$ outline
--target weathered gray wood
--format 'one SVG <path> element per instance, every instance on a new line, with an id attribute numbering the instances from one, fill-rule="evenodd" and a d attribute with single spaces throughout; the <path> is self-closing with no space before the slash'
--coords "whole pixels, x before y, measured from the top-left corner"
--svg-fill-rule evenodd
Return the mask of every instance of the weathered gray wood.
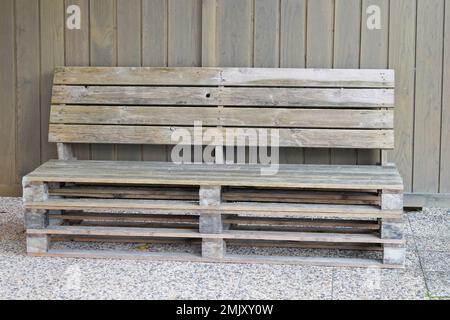
<path id="1" fill-rule="evenodd" d="M 217 212 L 213 213 L 205 212 L 207 213 L 201 213 L 199 219 L 199 231 L 202 233 L 215 233 L 217 234 L 222 233 L 223 229 L 223 225 L 222 218 L 221 214 Z"/>
<path id="2" fill-rule="evenodd" d="M 46 228 L 49 224 L 49 218 L 48 211 L 43 209 L 24 209 L 24 220 L 25 228 L 28 229 L 39 229 Z"/>
<path id="3" fill-rule="evenodd" d="M 342 89 L 326 88 L 322 89 L 314 88 L 268 88 L 218 87 L 214 88 L 202 87 L 150 87 L 120 86 L 65 86 L 55 85 L 53 89 L 52 104 L 90 104 L 159 105 L 212 105 L 259 106 L 314 107 L 377 108 L 388 108 L 394 106 L 394 89 Z"/>
<path id="4" fill-rule="evenodd" d="M 220 205 L 221 201 L 222 194 L 221 193 L 221 186 L 200 186 L 199 195 L 199 204 L 202 206 L 209 206 Z"/>
<path id="5" fill-rule="evenodd" d="M 384 219 L 381 219 L 381 237 L 385 239 L 403 239 L 404 232 L 405 226 L 405 219 L 403 218 L 393 219 L 388 218 Z"/>
<path id="6" fill-rule="evenodd" d="M 16 154 L 16 129 L 17 125 L 16 120 L 16 89 L 15 82 L 16 78 L 15 59 L 15 29 L 14 10 L 15 0 L 9 0 L 1 2 L 0 19 L 0 28 L 1 32 L 0 39 L 0 56 L 2 60 L 0 64 L 0 94 L 2 101 L 2 114 L 0 120 L 0 195 L 7 196 L 7 192 L 11 196 L 15 195 L 13 186 L 17 183 L 16 165 L 17 161 Z"/>
<path id="7" fill-rule="evenodd" d="M 388 244 L 384 244 L 383 247 L 383 262 L 384 264 L 397 265 L 404 265 L 406 257 L 406 249 L 404 245 Z"/>
<path id="8" fill-rule="evenodd" d="M 29 254 L 42 254 L 47 252 L 49 248 L 50 240 L 49 235 L 43 234 L 27 234 L 26 238 L 27 252 Z"/>
<path id="9" fill-rule="evenodd" d="M 381 206 L 382 210 L 402 210 L 403 208 L 403 194 L 401 193 L 396 193 L 382 192 L 381 197 Z"/>
<path id="10" fill-rule="evenodd" d="M 203 239 L 202 242 L 202 257 L 207 258 L 216 259 L 220 259 L 224 257 L 226 253 L 226 244 L 224 240 L 220 239 Z"/>
<path id="11" fill-rule="evenodd" d="M 57 147 L 58 159 L 63 160 L 75 160 L 76 158 L 74 152 L 73 147 L 71 144 L 63 143 L 57 143 Z"/>
<path id="12" fill-rule="evenodd" d="M 113 200 L 91 199 L 52 199 L 44 202 L 30 202 L 24 204 L 25 208 L 36 209 L 65 210 L 127 210 L 145 210 L 152 214 L 152 210 L 159 213 L 163 212 L 227 213 L 237 213 L 242 212 L 249 216 L 282 216 L 289 215 L 296 216 L 317 217 L 374 218 L 399 218 L 403 212 L 393 210 L 383 211 L 373 206 L 359 205 L 301 204 L 289 204 L 289 205 L 273 203 L 256 203 L 247 202 L 223 204 L 215 207 L 202 207 L 195 203 L 183 201 L 134 200 L 127 200 L 117 199 Z"/>
<path id="13" fill-rule="evenodd" d="M 234 107 L 220 108 L 216 107 L 156 106 L 110 106 L 104 105 L 100 106 L 88 105 L 52 105 L 50 123 L 79 124 L 118 124 L 123 125 L 128 124 L 145 125 L 193 125 L 195 121 L 201 121 L 203 126 L 253 126 L 268 127 L 339 128 L 359 128 L 382 129 L 393 128 L 394 114 L 392 110 L 365 110 L 309 109 L 303 108 L 299 109 L 281 108 L 238 108 Z"/>
<path id="14" fill-rule="evenodd" d="M 277 144 L 275 134 L 278 133 L 278 146 L 321 148 L 325 147 L 340 148 L 361 148 L 392 149 L 394 145 L 394 131 L 389 129 L 377 130 L 345 129 L 297 129 L 279 129 L 275 132 L 267 130 L 268 145 Z M 162 126 L 139 126 L 89 125 L 74 125 L 50 124 L 49 131 L 49 138 L 50 142 L 82 143 L 153 144 L 163 144 L 170 145 L 177 144 L 181 141 L 172 138 L 174 127 Z M 246 128 L 232 128 L 216 128 L 217 132 L 220 132 L 222 137 L 229 135 L 232 139 L 224 139 L 223 145 L 231 145 L 238 146 L 238 137 L 248 131 L 257 133 L 256 129 Z M 178 127 L 182 138 L 194 145 L 196 141 L 201 141 L 208 128 L 204 127 L 200 130 L 194 131 L 194 127 Z M 243 143 L 248 146 L 248 141 Z"/>

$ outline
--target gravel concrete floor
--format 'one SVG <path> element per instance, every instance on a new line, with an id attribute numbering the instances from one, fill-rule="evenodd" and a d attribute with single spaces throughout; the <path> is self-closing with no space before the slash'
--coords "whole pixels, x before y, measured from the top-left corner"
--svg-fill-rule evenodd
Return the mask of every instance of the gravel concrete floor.
<path id="1" fill-rule="evenodd" d="M 0 299 L 450 299 L 450 211 L 446 209 L 426 209 L 422 212 L 409 212 L 407 231 L 407 266 L 402 270 L 271 265 L 217 264 L 121 260 L 50 258 L 34 258 L 25 256 L 25 241 L 21 203 L 20 198 L 0 198 Z"/>

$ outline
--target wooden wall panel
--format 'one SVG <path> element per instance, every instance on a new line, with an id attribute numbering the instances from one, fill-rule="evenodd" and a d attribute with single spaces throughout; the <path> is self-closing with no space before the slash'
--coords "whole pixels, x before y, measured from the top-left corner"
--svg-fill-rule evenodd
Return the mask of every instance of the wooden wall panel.
<path id="1" fill-rule="evenodd" d="M 168 5 L 167 0 L 142 0 L 142 65 L 152 67 L 163 66 L 167 66 L 168 58 Z M 168 151 L 166 146 L 148 145 L 143 147 L 143 160 L 151 160 L 166 161 L 168 160 L 167 155 Z"/>
<path id="2" fill-rule="evenodd" d="M 360 68 L 372 69 L 382 68 L 384 69 L 388 67 L 388 55 L 389 35 L 388 31 L 389 27 L 389 0 L 362 0 L 361 25 L 360 63 Z M 372 164 L 380 161 L 380 152 L 375 150 L 357 150 L 358 157 L 357 164 Z M 367 20 L 369 17 L 367 10 L 370 5 L 375 5 L 380 8 L 381 28 L 369 30 L 367 27 Z"/>
<path id="3" fill-rule="evenodd" d="M 334 26 L 334 1 L 326 0 L 318 0 L 314 1 L 308 1 L 307 12 L 307 36 L 306 67 L 311 68 L 331 68 L 333 63 L 333 56 L 334 38 L 333 34 Z M 326 164 L 330 163 L 330 149 L 308 148 L 304 150 L 305 163 L 321 163 Z"/>
<path id="4" fill-rule="evenodd" d="M 71 30 L 65 27 L 65 66 L 90 66 L 90 31 L 89 8 L 89 0 L 65 0 L 65 7 L 64 12 L 66 12 L 65 18 L 69 16 L 66 11 L 70 5 L 79 5 L 81 18 L 80 23 L 80 29 L 75 29 Z M 91 158 L 91 146 L 87 144 L 79 144 L 74 146 L 74 151 L 77 158 L 84 160 Z"/>
<path id="5" fill-rule="evenodd" d="M 414 137 L 414 165 L 413 192 L 426 192 L 431 193 L 438 192 L 439 186 L 441 110 L 442 96 L 443 27 L 444 17 L 444 2 L 440 0 L 418 0 L 417 15 L 416 90 Z"/>
<path id="6" fill-rule="evenodd" d="M 16 122 L 15 93 L 16 85 L 15 81 L 16 77 L 15 72 L 15 28 L 14 23 L 15 19 L 14 12 L 14 0 L 7 0 L 2 3 L 2 7 L 0 11 L 0 95 L 2 102 L 0 105 L 1 114 L 0 119 L 0 196 L 2 191 L 14 191 L 9 189 L 16 184 L 16 161 L 16 150 L 15 146 L 16 140 Z"/>
<path id="7" fill-rule="evenodd" d="M 442 193 L 450 193 L 450 89 L 449 91 L 450 85 L 450 0 L 445 0 L 445 23 L 444 46 L 443 84 L 442 113 L 441 151 L 440 165 L 440 187 L 439 191 Z"/>
<path id="8" fill-rule="evenodd" d="M 361 0 L 336 0 L 335 4 L 334 35 L 334 43 L 333 68 L 351 69 L 352 68 L 356 69 L 359 68 L 360 37 L 361 37 Z M 356 164 L 357 160 L 357 151 L 353 149 L 331 149 L 331 163 L 336 164 Z"/>
<path id="9" fill-rule="evenodd" d="M 396 143 L 395 152 L 389 152 L 389 161 L 396 163 L 402 175 L 406 191 L 410 192 L 412 188 L 413 156 L 413 132 L 414 120 L 415 66 L 416 29 L 415 25 L 416 17 L 416 1 L 404 0 L 390 1 L 390 24 L 389 47 L 389 67 L 395 69 L 396 73 L 396 86 L 394 118 L 395 135 Z"/>
<path id="10" fill-rule="evenodd" d="M 141 55 L 142 51 L 141 46 L 141 0 L 117 0 L 117 65 L 120 66 L 137 67 L 141 66 L 142 59 Z M 116 145 L 117 159 L 120 160 L 142 160 L 142 145 Z"/>
<path id="11" fill-rule="evenodd" d="M 397 163 L 405 182 L 405 189 L 422 195 L 429 193 L 450 193 L 450 97 L 447 88 L 450 84 L 450 0 L 175 0 L 5 0 L 0 3 L 0 58 L 0 91 L 2 98 L 0 125 L 0 196 L 16 192 L 21 176 L 38 166 L 42 161 L 55 156 L 55 147 L 47 143 L 48 115 L 52 68 L 57 65 L 91 66 L 254 66 L 277 67 L 392 68 L 396 71 L 396 149 L 388 155 L 389 160 Z M 280 151 L 280 161 L 291 163 L 315 162 L 324 163 L 372 163 L 379 160 L 379 153 L 350 150 L 309 150 L 287 148 Z M 170 150 L 164 146 L 101 146 L 77 145 L 74 150 L 79 159 L 102 158 L 141 160 L 168 160 Z M 68 30 L 65 26 L 66 8 L 73 3 L 81 7 L 81 30 Z M 366 26 L 368 15 L 366 11 L 369 5 L 380 6 L 381 30 L 369 30 Z"/>
<path id="12" fill-rule="evenodd" d="M 41 0 L 40 5 L 40 49 L 41 53 L 40 57 L 41 79 L 40 89 L 41 93 L 41 106 L 40 110 L 41 122 L 41 163 L 51 159 L 56 159 L 57 157 L 55 144 L 48 143 L 48 126 L 50 109 L 51 93 L 53 75 L 53 71 L 56 66 L 61 66 L 65 64 L 64 53 L 64 2 L 59 0 Z"/>
<path id="13" fill-rule="evenodd" d="M 306 64 L 306 14 L 307 0 L 280 0 L 280 47 L 279 52 L 280 57 L 279 66 L 286 68 L 291 67 L 304 68 Z M 304 163 L 304 152 L 303 148 L 285 148 L 280 151 L 280 163 Z"/>
<path id="14" fill-rule="evenodd" d="M 90 53 L 91 65 L 98 66 L 117 66 L 116 29 L 116 0 L 95 0 L 90 2 Z M 96 144 L 91 146 L 91 158 L 97 160 L 116 159 L 116 146 Z"/>
<path id="15" fill-rule="evenodd" d="M 16 31 L 16 48 L 17 84 L 16 94 L 17 130 L 16 152 L 17 166 L 17 173 L 16 182 L 20 183 L 21 177 L 37 167 L 41 162 L 41 124 L 40 119 L 41 115 L 40 108 L 40 55 L 39 32 L 40 27 L 39 10 L 39 0 L 18 0 L 14 2 L 16 7 L 15 13 Z"/>

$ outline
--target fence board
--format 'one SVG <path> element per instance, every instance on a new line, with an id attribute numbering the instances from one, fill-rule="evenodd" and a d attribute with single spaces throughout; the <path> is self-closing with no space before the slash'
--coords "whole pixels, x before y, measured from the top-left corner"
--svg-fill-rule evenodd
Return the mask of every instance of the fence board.
<path id="1" fill-rule="evenodd" d="M 117 62 L 118 66 L 125 66 L 130 67 L 137 66 L 141 66 L 141 0 L 117 0 Z M 117 155 L 117 159 L 122 160 L 142 160 L 142 145 L 116 145 Z"/>
<path id="2" fill-rule="evenodd" d="M 65 66 L 90 66 L 90 22 L 88 18 L 89 16 L 89 0 L 65 0 L 65 6 L 64 13 L 70 5 L 77 5 L 80 9 L 81 21 L 80 30 L 75 29 L 71 30 L 65 27 Z M 91 158 L 91 146 L 78 144 L 74 146 L 75 156 L 79 159 L 86 160 Z M 68 17 L 67 12 L 65 17 Z"/>
<path id="3" fill-rule="evenodd" d="M 152 67 L 162 67 L 167 66 L 168 54 L 168 32 L 167 28 L 168 24 L 168 11 L 167 0 L 142 0 L 142 65 Z M 143 146 L 143 160 L 152 160 L 167 161 L 167 146 L 154 146 Z"/>
<path id="4" fill-rule="evenodd" d="M 333 38 L 334 16 L 334 1 L 324 0 L 317 0 L 315 1 L 308 1 L 307 14 L 307 38 L 306 67 L 311 68 L 332 68 L 333 52 Z M 330 163 L 330 149 L 304 149 L 305 163 L 322 163 L 326 164 Z"/>
<path id="5" fill-rule="evenodd" d="M 41 93 L 41 106 L 40 110 L 41 120 L 41 162 L 57 158 L 56 149 L 56 145 L 48 143 L 48 126 L 50 109 L 51 91 L 54 67 L 64 65 L 64 2 L 57 0 L 40 0 L 40 39 L 41 59 L 40 63 L 41 71 L 41 83 L 40 87 Z"/>
<path id="6" fill-rule="evenodd" d="M 396 73 L 395 112 L 395 126 L 396 148 L 396 152 L 389 152 L 389 160 L 397 164 L 404 180 L 405 191 L 409 192 L 412 190 L 413 150 L 414 104 L 415 65 L 416 27 L 415 28 L 416 14 L 416 2 L 408 0 L 399 0 L 390 2 L 389 67 L 395 69 Z"/>
<path id="7" fill-rule="evenodd" d="M 15 171 L 15 160 L 16 122 L 11 120 L 16 118 L 15 103 L 15 61 L 15 54 L 14 45 L 15 41 L 14 34 L 14 0 L 7 0 L 2 2 L 3 6 L 0 12 L 0 95 L 2 98 L 0 124 L 0 185 L 14 185 L 16 180 Z"/>
<path id="8" fill-rule="evenodd" d="M 40 112 L 40 61 L 39 38 L 39 0 L 19 0 L 15 2 L 16 12 L 16 48 L 17 84 L 16 99 L 17 103 L 16 107 L 17 117 L 17 139 L 16 143 L 18 171 L 16 183 L 20 183 L 22 176 L 28 173 L 35 168 L 41 163 L 40 154 L 41 150 L 40 137 L 41 133 Z"/>
<path id="9" fill-rule="evenodd" d="M 438 192 L 439 182 L 439 166 L 442 88 L 443 30 L 444 2 L 439 0 L 418 0 L 417 17 L 418 25 L 417 29 L 416 84 L 416 94 L 414 136 L 415 145 L 414 152 L 413 192 Z"/>

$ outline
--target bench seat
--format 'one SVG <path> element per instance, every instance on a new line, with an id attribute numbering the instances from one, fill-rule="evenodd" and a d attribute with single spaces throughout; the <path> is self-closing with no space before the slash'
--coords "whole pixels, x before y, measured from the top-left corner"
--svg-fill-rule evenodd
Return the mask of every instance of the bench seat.
<path id="1" fill-rule="evenodd" d="M 315 165 L 281 164 L 276 175 L 261 175 L 261 165 L 241 164 L 226 164 L 222 165 L 202 164 L 177 164 L 165 162 L 95 161 L 83 160 L 51 160 L 41 166 L 27 176 L 28 181 L 45 182 L 100 183 L 150 185 L 158 184 L 173 185 L 197 185 L 262 187 L 285 188 L 305 188 L 382 190 L 403 191 L 402 179 L 396 167 L 391 166 Z"/>

